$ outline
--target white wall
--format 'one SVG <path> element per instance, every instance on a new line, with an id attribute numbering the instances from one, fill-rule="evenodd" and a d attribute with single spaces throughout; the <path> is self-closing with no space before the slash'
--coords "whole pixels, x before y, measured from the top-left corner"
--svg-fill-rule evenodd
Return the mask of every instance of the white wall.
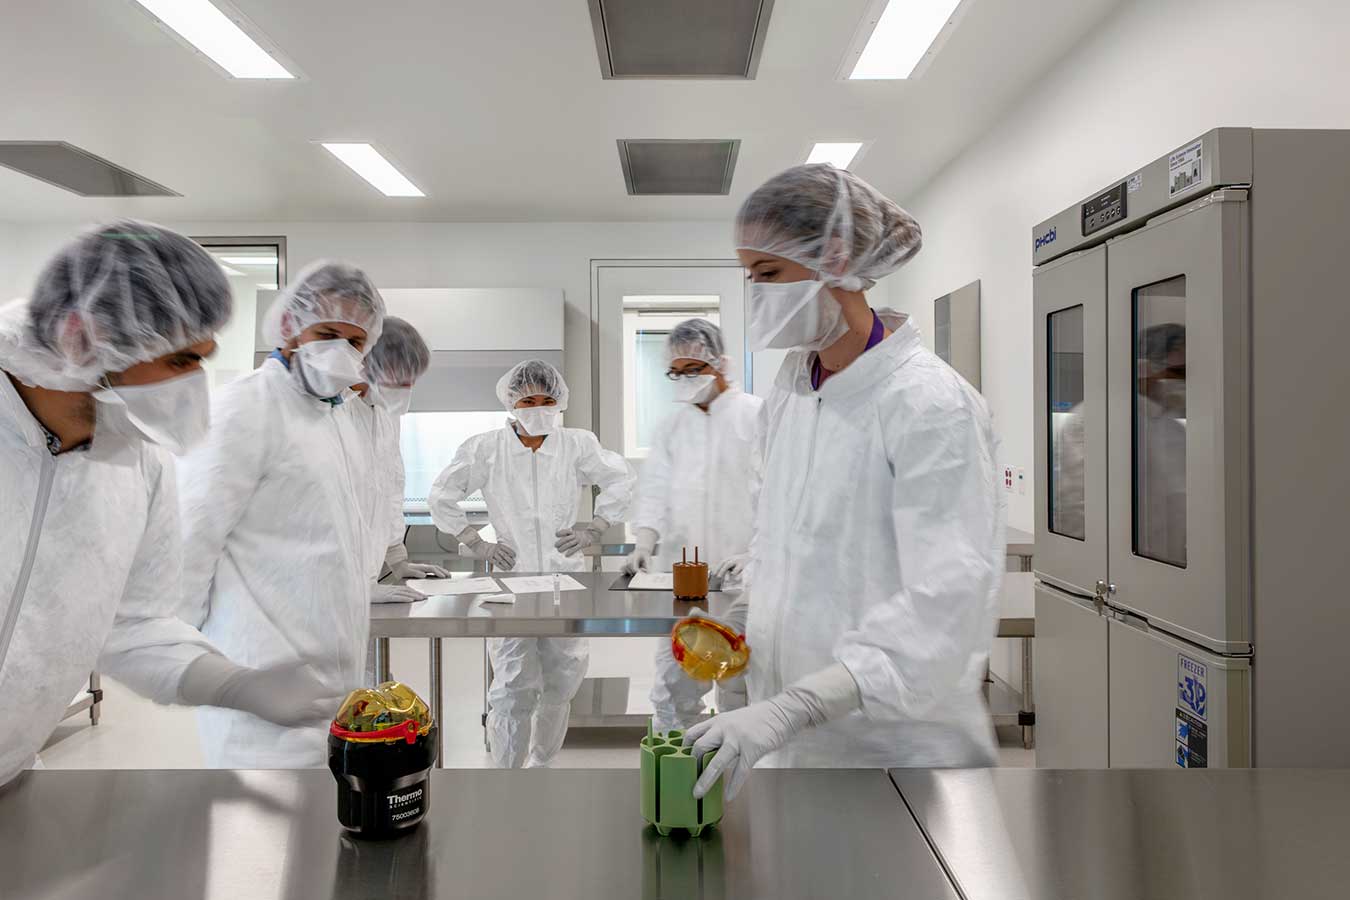
<path id="1" fill-rule="evenodd" d="M 1304 0 L 1277 3 L 1266 0 L 1136 0 L 1112 15 L 1069 56 L 1039 79 L 1038 88 L 983 137 L 966 150 L 906 206 L 922 224 L 926 247 L 911 264 L 888 280 L 892 304 L 913 314 L 931 344 L 933 299 L 977 278 L 982 281 L 982 363 L 984 388 L 1003 441 L 1005 462 L 1026 468 L 1029 481 L 1025 496 L 1010 496 L 1009 524 L 1031 530 L 1034 497 L 1032 365 L 1031 228 L 1037 223 L 1214 126 L 1350 128 L 1350 55 L 1346 51 L 1350 6 L 1345 0 Z"/>
<path id="2" fill-rule="evenodd" d="M 733 259 L 730 222 L 671 223 L 200 223 L 164 221 L 165 225 L 195 236 L 286 236 L 288 272 L 293 276 L 304 264 L 322 257 L 344 258 L 364 267 L 380 287 L 401 288 L 438 287 L 550 287 L 564 290 L 566 306 L 564 374 L 573 393 L 566 420 L 575 427 L 591 426 L 590 263 L 594 259 Z M 0 225 L 0 297 L 25 296 L 44 260 L 81 227 L 74 225 Z"/>

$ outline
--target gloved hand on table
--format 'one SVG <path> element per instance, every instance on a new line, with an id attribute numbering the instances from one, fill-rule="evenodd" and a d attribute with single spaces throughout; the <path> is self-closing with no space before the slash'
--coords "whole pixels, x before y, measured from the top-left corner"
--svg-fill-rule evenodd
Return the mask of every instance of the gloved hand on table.
<path id="1" fill-rule="evenodd" d="M 374 603 L 409 603 L 427 599 L 424 595 L 403 584 L 377 584 L 372 585 L 370 601 Z"/>
<path id="2" fill-rule="evenodd" d="M 215 652 L 207 652 L 187 667 L 179 684 L 179 698 L 187 705 L 221 707 L 248 712 L 281 726 L 321 725 L 331 720 L 345 697 L 323 684 L 308 665 L 298 662 L 286 663 L 271 667 L 255 669 L 236 665 Z"/>
<path id="3" fill-rule="evenodd" d="M 575 555 L 588 546 L 598 543 L 605 530 L 609 528 L 609 522 L 597 516 L 592 522 L 582 528 L 568 528 L 557 531 L 555 535 L 558 539 L 554 547 L 568 557 Z"/>
<path id="4" fill-rule="evenodd" d="M 497 570 L 508 570 L 512 569 L 516 560 L 516 550 L 506 543 L 494 543 L 486 541 L 478 534 L 477 530 L 471 526 L 466 528 L 456 536 L 460 542 L 464 544 L 475 558 L 488 562 Z"/>
<path id="5" fill-rule="evenodd" d="M 633 575 L 640 571 L 649 571 L 651 566 L 655 548 L 659 538 L 658 532 L 649 528 L 637 528 L 636 533 L 636 540 L 635 549 L 626 559 L 622 570 L 624 574 Z"/>
<path id="6" fill-rule="evenodd" d="M 729 801 L 735 796 L 756 763 L 765 755 L 781 747 L 799 732 L 861 708 L 861 698 L 853 677 L 841 663 L 835 663 L 801 680 L 773 698 L 718 715 L 694 726 L 684 734 L 684 746 L 693 746 L 693 756 L 700 759 L 706 752 L 717 751 L 696 784 L 693 793 L 695 798 L 703 798 L 719 778 L 725 776 L 724 799 Z"/>
<path id="7" fill-rule="evenodd" d="M 390 570 L 393 577 L 401 580 L 431 577 L 440 578 L 450 577 L 450 572 L 442 567 L 431 564 L 422 564 L 404 560 L 390 565 Z"/>
<path id="8" fill-rule="evenodd" d="M 712 574 L 723 580 L 723 584 L 740 582 L 751 559 L 749 552 L 731 556 L 724 559 L 714 568 Z"/>

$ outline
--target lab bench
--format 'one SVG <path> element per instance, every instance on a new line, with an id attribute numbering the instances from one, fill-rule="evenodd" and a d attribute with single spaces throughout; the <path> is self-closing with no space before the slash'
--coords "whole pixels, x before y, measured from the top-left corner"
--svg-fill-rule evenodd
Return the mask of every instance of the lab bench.
<path id="1" fill-rule="evenodd" d="M 965 770 L 893 769 L 891 779 L 962 896 L 968 900 L 1158 900 L 1253 900 L 1271 898 L 1343 898 L 1350 895 L 1350 770 L 1273 769 L 1053 770 L 1007 769 Z"/>
<path id="2" fill-rule="evenodd" d="M 433 770 L 428 816 L 413 833 L 393 840 L 366 843 L 346 836 L 336 818 L 336 782 L 326 769 L 280 771 L 28 771 L 0 793 L 0 893 L 27 900 L 136 897 L 151 900 L 409 898 L 547 898 L 553 900 L 820 898 L 958 898 L 948 879 L 883 770 L 768 770 L 757 772 L 728 807 L 722 823 L 699 838 L 661 837 L 640 818 L 638 770 Z"/>

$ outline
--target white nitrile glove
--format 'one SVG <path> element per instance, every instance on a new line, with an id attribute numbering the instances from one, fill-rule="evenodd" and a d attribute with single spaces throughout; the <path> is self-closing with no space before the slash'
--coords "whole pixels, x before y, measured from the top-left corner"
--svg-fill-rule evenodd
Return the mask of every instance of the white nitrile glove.
<path id="1" fill-rule="evenodd" d="M 723 580 L 724 583 L 735 583 L 740 581 L 751 558 L 749 553 L 732 555 L 721 561 L 714 569 L 712 574 Z"/>
<path id="2" fill-rule="evenodd" d="M 207 652 L 187 667 L 179 684 L 179 698 L 187 705 L 220 707 L 244 711 L 282 726 L 320 725 L 332 720 L 345 696 L 324 685 L 308 665 L 298 662 L 285 663 L 273 667 L 254 669 L 236 665 L 215 652 Z"/>
<path id="3" fill-rule="evenodd" d="M 659 535 L 654 529 L 646 528 L 637 528 L 635 549 L 626 559 L 622 570 L 624 574 L 633 575 L 640 571 L 649 571 Z"/>
<path id="4" fill-rule="evenodd" d="M 720 616 L 713 616 L 697 607 L 689 613 L 689 618 L 704 618 L 719 622 L 732 630 L 739 635 L 745 635 L 747 626 L 749 603 L 745 595 L 739 595 L 733 602 L 726 612 Z"/>
<path id="5" fill-rule="evenodd" d="M 405 560 L 390 565 L 390 570 L 393 577 L 397 579 L 414 579 L 431 577 L 438 578 L 450 577 L 450 572 L 442 567 L 432 564 L 422 564 Z"/>
<path id="6" fill-rule="evenodd" d="M 842 664 L 836 663 L 801 680 L 773 698 L 722 714 L 694 726 L 685 733 L 683 743 L 693 747 L 693 755 L 698 758 L 711 751 L 717 751 L 696 784 L 693 793 L 695 798 L 703 798 L 718 779 L 725 774 L 724 798 L 729 801 L 735 796 L 756 763 L 765 755 L 780 748 L 799 732 L 861 708 L 861 699 L 855 680 Z"/>
<path id="7" fill-rule="evenodd" d="M 472 526 L 466 528 L 455 537 L 466 546 L 474 557 L 489 563 L 497 570 L 511 570 L 516 562 L 516 551 L 511 546 L 504 543 L 494 543 L 485 541 Z"/>
<path id="8" fill-rule="evenodd" d="M 424 595 L 403 584 L 376 584 L 372 586 L 370 603 L 409 603 L 427 599 Z"/>
<path id="9" fill-rule="evenodd" d="M 598 542 L 605 531 L 609 526 L 609 522 L 597 516 L 592 522 L 582 528 L 568 528 L 557 531 L 555 535 L 558 539 L 555 544 L 555 549 L 561 552 L 568 557 L 574 556 L 585 548 Z"/>

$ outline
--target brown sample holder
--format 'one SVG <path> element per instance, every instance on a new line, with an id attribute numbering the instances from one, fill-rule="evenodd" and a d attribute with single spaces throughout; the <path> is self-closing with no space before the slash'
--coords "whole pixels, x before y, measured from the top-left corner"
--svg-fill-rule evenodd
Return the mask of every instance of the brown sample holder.
<path id="1" fill-rule="evenodd" d="M 707 564 L 698 560 L 698 546 L 694 550 L 694 560 L 691 564 L 687 558 L 687 548 L 682 548 L 682 562 L 672 564 L 673 584 L 673 592 L 676 600 L 687 601 L 699 601 L 707 599 L 709 588 L 709 569 Z"/>

